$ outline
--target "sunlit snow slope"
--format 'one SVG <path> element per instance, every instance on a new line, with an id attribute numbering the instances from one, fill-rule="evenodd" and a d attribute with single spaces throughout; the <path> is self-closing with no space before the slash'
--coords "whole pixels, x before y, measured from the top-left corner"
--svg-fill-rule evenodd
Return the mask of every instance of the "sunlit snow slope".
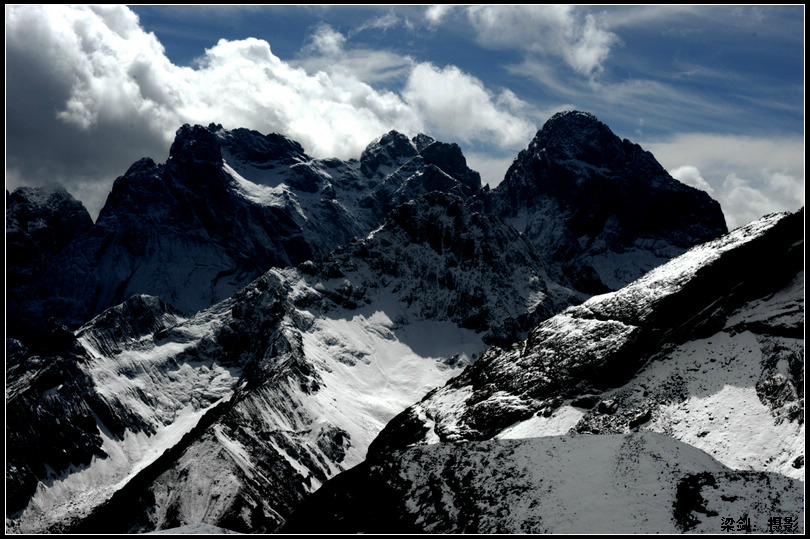
<path id="1" fill-rule="evenodd" d="M 775 472 L 799 479 L 804 478 L 804 358 L 803 213 L 771 215 L 692 250 L 616 292 L 595 297 L 540 324 L 523 343 L 508 350 L 490 349 L 474 366 L 397 417 L 371 446 L 374 454 L 409 445 L 443 441 L 546 436 L 574 432 L 599 434 L 654 430 L 699 447 L 733 469 Z"/>

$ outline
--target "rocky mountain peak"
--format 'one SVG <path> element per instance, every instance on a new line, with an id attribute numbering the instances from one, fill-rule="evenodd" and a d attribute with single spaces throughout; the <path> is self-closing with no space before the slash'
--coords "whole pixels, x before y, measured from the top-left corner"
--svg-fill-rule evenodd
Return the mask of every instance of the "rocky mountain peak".
<path id="1" fill-rule="evenodd" d="M 8 232 L 13 231 L 24 235 L 37 244 L 38 249 L 52 254 L 64 248 L 74 237 L 92 226 L 93 221 L 83 204 L 71 196 L 61 185 L 55 183 L 42 187 L 19 187 L 7 196 L 7 247 L 8 245 Z"/>
<path id="2" fill-rule="evenodd" d="M 554 115 L 536 135 L 526 150 L 521 151 L 509 169 L 502 183 L 492 191 L 491 201 L 495 213 L 523 232 L 549 260 L 572 266 L 568 276 L 575 287 L 590 294 L 617 289 L 691 246 L 713 239 L 728 231 L 720 205 L 705 192 L 685 185 L 672 178 L 650 153 L 628 140 L 622 140 L 590 113 L 567 112 Z"/>
<path id="3" fill-rule="evenodd" d="M 577 111 L 568 111 L 558 113 L 551 117 L 538 132 L 529 147 L 530 151 L 538 151 L 565 152 L 569 158 L 578 158 L 585 157 L 593 151 L 604 151 L 617 148 L 622 142 L 606 125 L 598 120 L 593 114 Z"/>
<path id="4" fill-rule="evenodd" d="M 412 139 L 418 150 L 420 152 L 428 146 L 437 141 L 431 137 L 423 133 L 419 133 Z"/>
<path id="5" fill-rule="evenodd" d="M 170 149 L 170 159 L 180 161 L 207 162 L 220 163 L 222 159 L 221 148 L 218 140 L 210 130 L 200 125 L 189 126 L 188 124 L 184 124 L 176 133 L 175 140 Z"/>
<path id="6" fill-rule="evenodd" d="M 426 146 L 420 147 L 424 140 L 418 139 L 425 135 L 418 135 L 413 140 L 425 162 L 439 168 L 447 174 L 459 180 L 462 186 L 465 195 L 469 196 L 481 189 L 481 179 L 479 173 L 470 169 L 458 144 L 434 141 Z"/>
<path id="7" fill-rule="evenodd" d="M 385 166 L 390 167 L 394 166 L 404 158 L 407 159 L 414 157 L 418 154 L 416 146 L 413 143 L 407 136 L 394 130 L 392 130 L 378 139 L 369 144 L 366 149 L 362 152 L 360 160 L 361 166 L 361 171 L 368 177 L 373 176 L 380 168 Z"/>
<path id="8" fill-rule="evenodd" d="M 7 331 L 9 335 L 23 336 L 31 325 L 42 323 L 43 316 L 52 316 L 34 308 L 27 310 L 37 302 L 31 301 L 38 284 L 50 267 L 55 266 L 54 261 L 75 239 L 93 228 L 93 221 L 83 204 L 74 198 L 61 186 L 53 184 L 45 187 L 21 187 L 6 195 L 6 241 Z"/>
<path id="9" fill-rule="evenodd" d="M 248 163 L 257 168 L 266 169 L 308 161 L 311 159 L 299 143 L 280 134 L 274 133 L 264 135 L 256 131 L 243 128 L 228 130 L 223 129 L 221 125 L 210 124 L 207 129 L 220 140 L 226 160 L 234 160 L 244 163 Z"/>

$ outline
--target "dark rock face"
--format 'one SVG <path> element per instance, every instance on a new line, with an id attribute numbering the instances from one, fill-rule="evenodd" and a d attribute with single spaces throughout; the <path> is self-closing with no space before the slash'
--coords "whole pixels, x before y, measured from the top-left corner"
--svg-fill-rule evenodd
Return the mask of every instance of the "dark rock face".
<path id="1" fill-rule="evenodd" d="M 423 158 L 413 141 L 394 131 L 368 146 L 360 161 L 312 160 L 298 143 L 276 134 L 264 135 L 246 129 L 226 130 L 215 125 L 180 127 L 165 165 L 144 157 L 116 181 L 95 226 L 78 203 L 65 194 L 49 198 L 22 189 L 9 196 L 10 216 L 6 232 L 10 239 L 11 318 L 20 321 L 10 335 L 22 336 L 41 320 L 44 312 L 73 327 L 135 294 L 157 295 L 188 314 L 230 296 L 270 267 L 286 267 L 328 254 L 331 250 L 373 230 L 394 206 L 436 189 L 468 197 L 480 188 L 480 177 L 468 168 L 457 145 L 443 144 L 424 136 L 419 139 Z"/>
<path id="2" fill-rule="evenodd" d="M 361 206 L 369 208 L 380 221 L 395 207 L 434 191 L 448 193 L 464 198 L 472 197 L 481 190 L 481 181 L 478 173 L 469 169 L 458 145 L 442 143 L 422 134 L 418 135 L 411 140 L 399 133 L 392 131 L 381 138 L 378 143 L 371 144 L 360 158 L 361 170 L 367 177 L 393 170 L 361 200 Z"/>
<path id="3" fill-rule="evenodd" d="M 362 154 L 360 160 L 361 170 L 366 177 L 373 177 L 381 167 L 397 167 L 401 161 L 401 157 L 412 158 L 418 155 L 418 151 L 407 136 L 395 131 L 391 131 L 380 138 L 377 144 L 370 145 Z"/>
<path id="4" fill-rule="evenodd" d="M 526 235 L 544 257 L 561 265 L 563 273 L 573 285 L 584 292 L 595 293 L 616 289 L 692 246 L 717 237 L 727 231 L 720 205 L 705 193 L 674 180 L 650 153 L 628 140 L 621 140 L 591 114 L 579 112 L 558 113 L 547 121 L 526 150 L 521 151 L 501 183 L 492 191 L 490 203 L 493 211 Z"/>
<path id="5" fill-rule="evenodd" d="M 301 270 L 324 279 L 343 277 L 339 289 L 324 291 L 338 305 L 352 308 L 366 303 L 368 293 L 384 287 L 393 290 L 399 299 L 418 312 L 424 320 L 450 320 L 462 327 L 484 333 L 486 342 L 503 344 L 515 341 L 538 322 L 572 304 L 581 302 L 585 297 L 550 283 L 545 268 L 532 248 L 516 230 L 496 218 L 480 212 L 477 204 L 469 205 L 463 198 L 439 192 L 432 192 L 393 209 L 372 236 L 340 248 L 318 263 Z"/>
<path id="6" fill-rule="evenodd" d="M 447 174 L 452 177 L 458 179 L 462 185 L 462 190 L 464 195 L 471 196 L 479 191 L 481 187 L 480 175 L 476 172 L 469 169 L 459 146 L 455 143 L 449 144 L 435 141 L 423 149 L 419 152 L 427 164 L 433 165 Z"/>
<path id="7" fill-rule="evenodd" d="M 55 184 L 45 188 L 22 187 L 7 195 L 6 235 L 7 249 L 7 266 L 12 265 L 16 267 L 31 265 L 40 270 L 34 260 L 39 257 L 46 259 L 58 253 L 76 237 L 87 231 L 94 224 L 84 206 L 60 186 Z"/>
<path id="8" fill-rule="evenodd" d="M 54 185 L 42 188 L 22 187 L 7 195 L 6 206 L 6 257 L 7 313 L 11 314 L 6 320 L 8 334 L 27 338 L 27 328 L 41 324 L 49 315 L 37 304 L 30 304 L 32 298 L 41 293 L 42 276 L 50 270 L 59 254 L 64 249 L 76 238 L 90 230 L 94 223 L 84 206 L 60 186 Z"/>

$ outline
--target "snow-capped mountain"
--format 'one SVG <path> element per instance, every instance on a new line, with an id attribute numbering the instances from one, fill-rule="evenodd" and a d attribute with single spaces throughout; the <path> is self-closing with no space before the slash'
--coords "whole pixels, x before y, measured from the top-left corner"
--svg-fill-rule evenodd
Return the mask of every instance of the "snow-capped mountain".
<path id="1" fill-rule="evenodd" d="M 104 312 L 79 330 L 70 344 L 73 355 L 49 360 L 69 362 L 82 378 L 85 390 L 20 383 L 26 401 L 12 392 L 9 401 L 20 421 L 30 426 L 9 462 L 16 471 L 14 508 L 26 508 L 14 517 L 21 531 L 114 529 L 118 531 L 163 528 L 199 521 L 239 530 L 273 530 L 299 502 L 331 476 L 361 461 L 372 438 L 402 409 L 454 375 L 486 349 L 486 342 L 510 342 L 530 325 L 583 298 L 551 282 L 533 249 L 514 229 L 453 195 L 433 192 L 397 207 L 377 230 L 318 261 L 269 272 L 232 297 L 185 320 L 155 298 L 140 296 Z M 37 427 L 48 419 L 29 400 L 49 392 L 75 404 L 74 425 L 84 435 L 60 439 Z M 53 454 L 77 454 L 76 460 L 53 463 L 49 455 L 36 454 L 25 448 L 47 446 Z M 122 506 L 143 508 L 126 519 L 121 516 Z M 20 353 L 20 364 L 45 360 Z"/>
<path id="2" fill-rule="evenodd" d="M 720 206 L 707 195 L 673 180 L 650 154 L 627 140 L 622 141 L 588 113 L 570 112 L 553 116 L 511 166 L 503 182 L 495 190 L 482 189 L 479 174 L 469 169 L 459 147 L 420 134 L 412 139 L 393 131 L 372 142 L 358 160 L 312 159 L 297 142 L 277 134 L 264 135 L 245 129 L 226 130 L 218 125 L 180 127 L 165 164 L 144 157 L 117 179 L 96 224 L 88 227 L 87 216 L 64 210 L 44 193 L 33 197 L 34 188 L 8 197 L 9 215 L 43 214 L 60 215 L 58 220 L 36 219 L 38 228 L 70 242 L 53 244 L 40 233 L 32 237 L 43 245 L 9 250 L 8 266 L 26 279 L 10 281 L 11 336 L 29 338 L 36 334 L 37 322 L 52 317 L 74 329 L 105 309 L 138 294 L 154 295 L 189 315 L 229 296 L 271 267 L 287 267 L 325 255 L 355 238 L 362 238 L 380 224 L 390 210 L 428 192 L 439 191 L 481 201 L 482 211 L 514 225 L 534 246 L 555 281 L 587 294 L 616 289 L 695 244 L 726 232 Z M 33 220 L 8 223 L 6 235 L 13 235 Z M 49 254 L 46 265 L 28 253 L 41 249 Z"/>
<path id="3" fill-rule="evenodd" d="M 179 129 L 167 162 L 160 165 L 147 157 L 137 162 L 116 181 L 95 225 L 88 227 L 85 216 L 71 227 L 81 229 L 50 258 L 48 265 L 26 269 L 35 286 L 22 290 L 26 297 L 11 305 L 12 318 L 39 320 L 51 317 L 76 328 L 94 315 L 136 294 L 156 295 L 186 313 L 193 313 L 228 297 L 271 267 L 285 267 L 323 256 L 356 237 L 361 238 L 377 227 L 391 208 L 427 192 L 439 190 L 466 197 L 480 190 L 480 176 L 469 169 L 457 145 L 440 143 L 422 134 L 412 140 L 394 131 L 368 145 L 359 161 L 319 160 L 307 156 L 299 144 L 277 134 L 264 135 L 244 129 L 229 131 L 212 124 L 207 127 L 186 125 Z M 64 216 L 53 226 L 61 230 L 68 215 L 43 195 L 40 211 Z M 32 188 L 10 196 L 9 206 L 13 215 L 23 215 L 30 204 L 16 211 Z M 26 254 L 15 250 L 9 253 L 12 266 L 29 267 Z M 15 221 L 7 227 L 7 234 L 19 227 Z M 11 334 L 25 336 L 27 327 Z"/>
<path id="4" fill-rule="evenodd" d="M 759 511 L 758 531 L 767 531 L 767 517 L 784 512 L 794 520 L 803 520 L 804 440 L 804 211 L 794 214 L 774 214 L 693 249 L 616 292 L 594 297 L 539 324 L 525 341 L 508 349 L 490 348 L 476 363 L 391 421 L 370 447 L 363 479 L 386 491 L 378 496 L 406 507 L 402 522 L 421 531 L 495 531 L 506 525 L 512 531 L 599 531 L 584 522 L 578 504 L 529 508 L 515 521 L 495 518 L 489 507 L 471 511 L 474 526 L 467 530 L 461 505 L 438 507 L 431 489 L 431 476 L 440 475 L 452 492 L 447 496 L 461 496 L 452 484 L 476 483 L 469 460 L 483 459 L 491 464 L 480 469 L 510 467 L 514 492 L 542 489 L 545 474 L 551 470 L 544 457 L 527 464 L 508 446 L 484 445 L 498 456 L 475 456 L 482 446 L 456 443 L 462 441 L 521 439 L 528 444 L 567 444 L 568 451 L 589 453 L 591 444 L 618 444 L 640 439 L 632 433 L 656 432 L 688 444 L 709 454 L 716 462 L 702 470 L 671 470 L 680 480 L 654 470 L 647 477 L 632 469 L 634 507 L 649 493 L 637 488 L 649 483 L 670 488 L 657 508 L 671 511 L 673 494 L 679 497 L 684 480 L 695 488 L 729 489 L 730 481 L 752 482 L 744 493 L 727 491 L 707 508 L 697 504 L 702 515 L 674 521 L 656 518 L 644 525 L 632 514 L 607 531 L 666 531 L 676 523 L 686 532 L 708 517 L 714 517 L 701 531 L 720 531 L 722 517 Z M 495 473 L 487 475 L 469 494 L 474 499 L 479 490 L 509 493 Z M 582 470 L 578 468 L 553 472 L 564 476 L 550 481 L 552 491 L 558 492 Z M 430 451 L 445 452 L 435 469 L 427 463 L 419 474 L 415 462 L 428 462 Z M 620 483 L 607 490 L 595 489 L 597 496 L 624 496 Z M 325 518 L 352 519 L 351 509 L 335 514 L 325 504 Z M 530 477 L 513 469 L 517 465 L 545 470 Z M 765 483 L 768 503 L 755 506 Z M 554 442 L 532 442 L 526 439 L 551 436 Z M 737 501 L 744 498 L 743 509 L 723 502 Z M 399 527 L 400 521 L 387 519 L 386 526 Z M 399 478 L 384 472 L 390 465 Z M 438 442 L 444 449 L 428 449 Z M 779 489 L 790 494 L 780 499 Z"/>
<path id="5" fill-rule="evenodd" d="M 589 294 L 616 290 L 692 246 L 715 238 L 728 231 L 719 204 L 706 193 L 683 184 L 671 177 L 650 153 L 626 139 L 621 139 L 589 113 L 574 111 L 558 113 L 548 120 L 526 149 L 521 151 L 489 199 L 490 210 L 523 233 L 545 259 L 556 263 L 557 279 Z"/>
<path id="6" fill-rule="evenodd" d="M 741 467 L 718 449 L 717 436 L 682 428 L 681 413 L 697 418 L 702 379 L 680 361 L 699 349 L 739 355 L 737 334 L 753 333 L 765 360 L 732 376 L 753 382 L 782 422 L 776 443 L 796 440 L 797 410 L 803 410 L 803 353 L 795 325 L 803 322 L 803 299 L 799 300 L 802 236 L 794 232 L 796 217 L 774 217 L 697 248 L 619 291 L 587 300 L 594 291 L 622 285 L 642 271 L 726 230 L 717 203 L 670 178 L 648 153 L 616 136 L 588 114 L 556 115 L 515 162 L 503 185 L 489 191 L 469 168 L 458 146 L 392 132 L 371 143 L 358 160 L 312 159 L 289 138 L 214 125 L 181 127 L 165 165 L 142 159 L 117 181 L 95 225 L 75 228 L 56 248 L 42 249 L 46 263 L 28 274 L 39 288 L 19 302 L 20 319 L 35 322 L 23 341 L 7 340 L 7 531 L 146 532 L 200 523 L 241 531 L 274 531 L 322 484 L 370 455 L 379 463 L 410 445 L 452 440 L 497 440 L 471 449 L 475 462 L 512 469 L 546 442 L 504 442 L 496 439 L 559 435 L 570 431 L 628 433 L 628 423 L 671 435 L 711 453 L 717 460 L 653 436 L 607 438 L 582 449 L 582 456 L 628 444 L 654 445 L 653 455 L 689 455 L 683 473 L 724 473 Z M 766 444 L 749 448 L 779 474 L 795 462 L 795 445 L 777 457 Z M 639 208 L 658 208 L 662 196 L 682 208 L 650 216 Z M 400 461 L 413 470 L 422 446 Z M 746 260 L 774 260 L 768 274 Z M 512 455 L 514 462 L 500 461 L 492 452 Z M 644 390 L 633 385 L 650 371 Z M 441 447 L 437 451 L 453 461 L 453 450 Z M 678 375 L 686 381 L 668 394 Z M 46 197 L 27 197 L 49 207 Z M 563 525 L 533 530 L 569 530 Z"/>

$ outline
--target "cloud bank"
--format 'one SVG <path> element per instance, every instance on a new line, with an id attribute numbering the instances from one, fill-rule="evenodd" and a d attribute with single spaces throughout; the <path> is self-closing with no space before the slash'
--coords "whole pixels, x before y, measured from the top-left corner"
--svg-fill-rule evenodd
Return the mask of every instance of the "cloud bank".
<path id="1" fill-rule="evenodd" d="M 163 161 L 177 128 L 184 123 L 220 123 L 227 128 L 245 127 L 264 132 L 280 132 L 298 141 L 314 156 L 357 157 L 370 141 L 392 128 L 411 134 L 423 131 L 440 138 L 515 150 L 527 142 L 536 127 L 524 114 L 527 105 L 509 91 L 492 92 L 478 79 L 452 66 L 441 68 L 380 51 L 346 50 L 346 36 L 324 24 L 315 29 L 305 50 L 312 58 L 297 65 L 275 56 L 268 42 L 252 38 L 235 41 L 221 40 L 202 55 L 194 68 L 173 65 L 155 35 L 142 30 L 137 16 L 124 6 L 11 6 L 6 8 L 7 75 L 15 81 L 7 88 L 7 129 L 14 134 L 7 143 L 7 184 L 62 182 L 96 215 L 113 181 L 133 162 L 144 155 Z M 401 93 L 376 89 L 364 81 L 376 79 L 403 78 Z M 318 58 L 327 60 L 316 70 Z M 381 18 L 376 26 L 391 22 Z"/>

